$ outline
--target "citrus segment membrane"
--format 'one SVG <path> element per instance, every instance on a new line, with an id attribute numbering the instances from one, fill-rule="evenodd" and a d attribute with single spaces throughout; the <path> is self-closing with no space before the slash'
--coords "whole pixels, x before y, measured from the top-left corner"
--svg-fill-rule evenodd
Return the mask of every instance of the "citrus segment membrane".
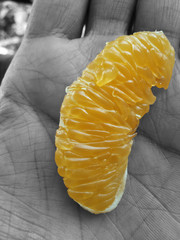
<path id="1" fill-rule="evenodd" d="M 87 210 L 93 213 L 101 213 L 113 210 L 118 204 L 123 194 L 126 182 L 128 158 L 140 119 L 149 111 L 149 105 L 153 104 L 156 99 L 151 90 L 151 86 L 167 89 L 171 78 L 175 59 L 175 54 L 173 48 L 162 31 L 157 32 L 138 32 L 128 36 L 122 36 L 111 42 L 107 43 L 105 47 L 102 51 L 87 67 L 79 78 L 68 87 L 67 92 L 61 107 L 59 128 L 56 132 L 56 139 L 55 143 L 57 148 L 55 158 L 59 175 L 63 177 L 69 196 Z"/>

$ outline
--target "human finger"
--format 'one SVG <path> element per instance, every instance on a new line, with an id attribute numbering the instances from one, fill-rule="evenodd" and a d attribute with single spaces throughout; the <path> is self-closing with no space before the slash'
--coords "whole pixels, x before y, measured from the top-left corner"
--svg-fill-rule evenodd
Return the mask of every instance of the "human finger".
<path id="1" fill-rule="evenodd" d="M 81 35 L 82 28 L 84 24 L 84 19 L 88 2 L 88 0 L 75 0 L 77 1 L 69 0 L 36 0 L 33 5 L 33 7 L 27 32 L 26 37 L 30 38 L 34 38 L 44 36 L 48 36 L 52 34 L 57 35 L 61 37 L 66 37 L 70 39 L 76 38 Z"/>
<path id="2" fill-rule="evenodd" d="M 180 29 L 180 1 L 178 0 L 153 0 L 149 1 L 145 0 L 139 0 L 137 5 L 136 12 L 136 17 L 134 27 L 134 31 L 139 31 L 146 30 L 150 31 L 161 30 L 164 32 L 171 42 L 177 51 L 178 47 L 179 49 Z"/>
<path id="3" fill-rule="evenodd" d="M 107 0 L 92 0 L 90 3 L 89 10 L 89 14 L 87 23 L 87 27 L 86 34 L 96 33 L 101 35 L 115 35 L 120 33 L 125 34 L 128 32 L 129 25 L 130 25 L 133 12 L 135 6 L 136 0 L 118 0 L 120 1 L 114 0 L 111 1 Z"/>
<path id="4" fill-rule="evenodd" d="M 153 88 L 153 92 L 157 97 L 156 102 L 151 108 L 150 113 L 145 116 L 142 120 L 139 127 L 139 132 L 147 136 L 161 146 L 172 151 L 177 152 L 180 150 L 179 142 L 180 136 L 178 129 L 180 128 L 180 101 L 179 92 L 180 88 L 179 67 L 179 59 L 178 52 L 179 48 L 180 30 L 180 1 L 176 0 L 153 0 L 149 1 L 143 0 L 139 0 L 137 5 L 135 22 L 134 27 L 134 31 L 140 31 L 145 30 L 149 31 L 162 30 L 168 38 L 176 51 L 176 58 L 171 81 L 167 90 L 165 91 L 161 89 Z"/>

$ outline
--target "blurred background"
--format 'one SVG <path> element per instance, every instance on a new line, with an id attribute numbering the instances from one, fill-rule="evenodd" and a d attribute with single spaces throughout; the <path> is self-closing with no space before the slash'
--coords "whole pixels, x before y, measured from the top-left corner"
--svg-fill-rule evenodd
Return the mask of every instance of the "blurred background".
<path id="1" fill-rule="evenodd" d="M 30 14 L 33 0 L 16 0 L 10 1 L 0 0 L 0 84 L 8 67 L 18 48 L 21 42 L 26 29 L 28 18 Z"/>

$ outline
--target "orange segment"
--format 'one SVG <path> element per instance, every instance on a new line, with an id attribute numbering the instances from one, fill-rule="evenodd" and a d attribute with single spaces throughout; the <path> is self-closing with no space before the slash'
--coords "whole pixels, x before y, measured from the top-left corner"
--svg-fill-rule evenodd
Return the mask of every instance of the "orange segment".
<path id="1" fill-rule="evenodd" d="M 122 196 L 124 191 L 126 181 L 128 158 L 139 121 L 149 110 L 149 105 L 154 103 L 156 99 L 151 90 L 152 86 L 167 88 L 169 84 L 173 69 L 175 58 L 173 49 L 163 32 L 139 32 L 129 36 L 122 36 L 107 44 L 103 50 L 87 67 L 82 74 L 68 89 L 61 108 L 61 113 L 60 126 L 56 133 L 56 149 L 55 159 L 58 169 L 59 175 L 63 177 L 69 196 L 90 212 L 96 213 L 101 213 L 111 211 L 116 207 Z"/>

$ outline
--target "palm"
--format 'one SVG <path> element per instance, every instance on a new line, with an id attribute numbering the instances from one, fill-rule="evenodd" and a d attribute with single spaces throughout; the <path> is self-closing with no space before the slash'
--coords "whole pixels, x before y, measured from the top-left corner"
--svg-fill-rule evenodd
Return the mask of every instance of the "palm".
<path id="1" fill-rule="evenodd" d="M 54 161 L 54 137 L 58 124 L 60 103 L 62 102 L 65 87 L 78 77 L 82 70 L 87 64 L 103 47 L 105 42 L 115 38 L 116 33 L 107 37 L 100 35 L 90 35 L 83 39 L 67 40 L 53 36 L 25 40 L 18 54 L 7 75 L 3 86 L 7 94 L 2 100 L 1 115 L 3 120 L 8 119 L 5 129 L 9 137 L 2 137 L 2 153 L 5 157 L 1 167 L 0 176 L 2 184 L 0 190 L 4 216 L 3 218 L 2 239 L 14 235 L 19 239 L 77 239 L 83 238 L 88 239 L 177 239 L 180 233 L 180 212 L 179 205 L 180 193 L 177 189 L 180 177 L 179 147 L 177 143 L 180 139 L 177 130 L 180 126 L 180 106 L 177 94 L 179 81 L 178 76 L 180 72 L 178 68 L 179 62 L 176 62 L 174 78 L 168 91 L 156 91 L 157 101 L 142 121 L 129 160 L 129 173 L 125 193 L 117 209 L 110 213 L 97 216 L 91 214 L 83 210 L 67 196 L 66 189 L 57 173 Z M 5 130 L 2 135 L 5 136 Z M 12 118 L 12 110 L 14 115 Z"/>

